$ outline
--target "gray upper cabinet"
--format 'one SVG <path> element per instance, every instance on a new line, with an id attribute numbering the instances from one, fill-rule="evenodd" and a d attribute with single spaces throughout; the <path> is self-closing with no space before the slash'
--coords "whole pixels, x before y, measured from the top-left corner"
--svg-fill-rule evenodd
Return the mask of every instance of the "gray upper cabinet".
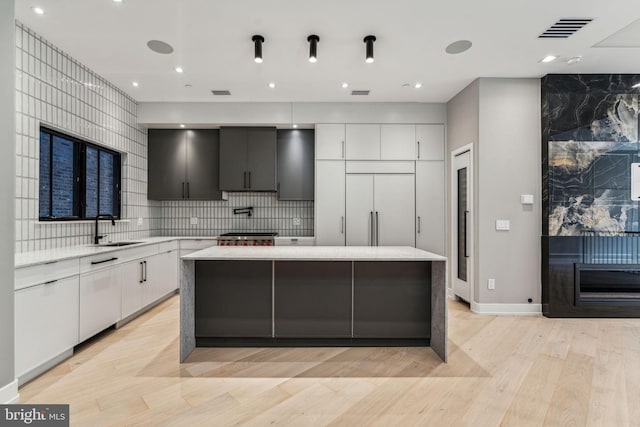
<path id="1" fill-rule="evenodd" d="M 219 131 L 211 129 L 191 130 L 150 129 L 148 135 L 148 198 L 152 200 L 222 200 L 222 194 L 219 188 L 218 177 L 219 149 Z"/>
<path id="2" fill-rule="evenodd" d="M 242 128 L 222 127 L 220 133 L 220 189 L 230 191 L 276 191 L 276 128 Z"/>
<path id="3" fill-rule="evenodd" d="M 277 133 L 277 161 L 278 195 L 279 200 L 314 200 L 314 130 L 304 130 L 279 130 Z"/>

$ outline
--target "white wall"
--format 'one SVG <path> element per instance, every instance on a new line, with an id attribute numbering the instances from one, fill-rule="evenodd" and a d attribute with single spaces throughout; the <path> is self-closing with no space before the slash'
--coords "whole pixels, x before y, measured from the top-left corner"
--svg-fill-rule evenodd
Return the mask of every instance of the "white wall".
<path id="1" fill-rule="evenodd" d="M 477 272 L 479 295 L 478 302 L 490 303 L 527 304 L 530 297 L 534 304 L 541 304 L 540 259 L 541 211 L 541 108 L 539 79 L 488 79 L 482 78 L 479 87 L 479 143 L 477 153 L 477 201 L 478 205 L 477 228 L 478 268 Z M 511 223 L 511 231 L 495 231 L 496 219 L 508 219 Z M 535 205 L 520 205 L 521 194 L 534 194 Z M 488 278 L 496 278 L 496 290 L 487 290 Z"/>
<path id="2" fill-rule="evenodd" d="M 331 123 L 446 123 L 446 104 L 414 103 L 214 103 L 170 103 L 154 102 L 152 103 L 140 103 L 138 107 L 138 121 L 148 127 L 159 127 L 169 124 L 185 124 L 189 126 L 224 125 L 277 125 Z"/>
<path id="3" fill-rule="evenodd" d="M 540 279 L 541 187 L 540 168 L 541 112 L 539 79 L 505 79 L 481 78 L 469 85 L 448 103 L 448 146 L 451 151 L 473 142 L 474 168 L 474 267 L 475 303 L 472 308 L 481 312 L 498 312 L 502 310 L 491 304 L 510 304 L 505 311 L 524 312 L 539 310 L 541 288 Z M 495 231 L 496 219 L 508 219 L 511 224 L 511 231 Z M 520 205 L 521 194 L 533 194 L 536 202 L 531 206 Z M 489 290 L 486 283 L 489 278 L 496 279 L 496 290 Z M 448 194 L 450 199 L 452 182 L 449 176 Z M 529 307 L 528 298 L 534 303 Z"/>
<path id="4" fill-rule="evenodd" d="M 17 385 L 10 385 L 14 380 L 14 255 L 14 243 L 12 238 L 14 234 L 15 162 L 15 46 L 15 28 L 14 24 L 15 14 L 13 0 L 1 0 L 0 5 L 0 58 L 4 58 L 0 62 L 0 143 L 2 147 L 2 156 L 0 156 L 0 236 L 4 236 L 0 241 L 0 404 L 5 403 L 14 397 L 17 390 Z"/>
<path id="5" fill-rule="evenodd" d="M 15 111 L 17 119 L 15 134 L 16 150 L 16 251 L 21 252 L 92 243 L 94 225 L 90 222 L 80 223 L 38 223 L 39 171 L 39 128 L 41 124 L 123 153 L 122 184 L 122 207 L 121 216 L 130 222 L 120 222 L 114 227 L 103 225 L 101 231 L 115 240 L 143 238 L 148 236 L 160 227 L 160 204 L 147 201 L 147 133 L 137 122 L 137 105 L 132 98 L 20 23 L 15 26 L 16 39 L 15 50 L 10 57 L 16 59 L 15 92 L 16 96 Z M 138 217 L 144 220 L 140 227 L 137 222 Z"/>

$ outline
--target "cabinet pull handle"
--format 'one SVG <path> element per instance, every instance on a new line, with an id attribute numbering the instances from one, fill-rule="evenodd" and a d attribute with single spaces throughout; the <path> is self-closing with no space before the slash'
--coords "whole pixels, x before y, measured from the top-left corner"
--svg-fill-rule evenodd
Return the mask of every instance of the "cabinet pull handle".
<path id="1" fill-rule="evenodd" d="M 111 258 L 99 261 L 93 261 L 92 260 L 91 265 L 95 265 L 104 263 L 116 260 L 118 259 L 117 257 L 113 257 Z"/>
<path id="2" fill-rule="evenodd" d="M 251 188 L 251 173 L 249 170 L 248 175 L 248 188 Z"/>
<path id="3" fill-rule="evenodd" d="M 341 223 L 340 234 L 344 234 L 344 216 L 341 216 Z"/>
<path id="4" fill-rule="evenodd" d="M 182 182 L 182 199 L 186 198 L 185 197 L 185 184 L 186 183 Z"/>
<path id="5" fill-rule="evenodd" d="M 59 280 L 55 279 L 57 280 L 52 280 L 42 283 L 45 285 L 47 285 L 52 284 L 57 282 Z"/>
<path id="6" fill-rule="evenodd" d="M 418 228 L 417 233 L 420 234 L 421 232 L 421 217 L 419 216 L 417 217 L 418 221 Z"/>
<path id="7" fill-rule="evenodd" d="M 143 262 L 139 262 L 140 266 L 140 278 L 139 283 L 143 283 L 144 279 L 144 271 Z"/>
<path id="8" fill-rule="evenodd" d="M 417 141 L 417 149 L 418 147 L 417 159 L 420 159 L 420 141 Z"/>
<path id="9" fill-rule="evenodd" d="M 376 211 L 376 242 L 375 246 L 379 246 L 379 213 L 380 212 Z"/>
<path id="10" fill-rule="evenodd" d="M 43 263 L 46 265 L 48 265 L 53 264 L 59 262 L 56 260 L 52 261 L 50 261 Z"/>
<path id="11" fill-rule="evenodd" d="M 371 234 L 370 241 L 370 246 L 374 246 L 374 226 L 373 211 L 371 211 L 370 214 L 370 236 Z"/>
<path id="12" fill-rule="evenodd" d="M 465 209 L 464 214 L 464 257 L 467 258 L 469 257 L 468 248 L 468 219 L 469 211 Z"/>
<path id="13" fill-rule="evenodd" d="M 243 172 L 243 188 L 247 188 L 247 172 L 245 172 L 247 171 Z"/>
<path id="14" fill-rule="evenodd" d="M 341 145 L 342 147 L 342 157 L 344 160 L 345 156 L 345 141 L 343 140 Z"/>
<path id="15" fill-rule="evenodd" d="M 280 182 L 278 182 L 277 185 L 277 191 L 279 194 L 280 190 Z"/>
<path id="16" fill-rule="evenodd" d="M 147 280 L 147 261 L 143 261 L 144 265 L 144 282 L 148 281 Z"/>
<path id="17" fill-rule="evenodd" d="M 187 199 L 190 199 L 191 197 L 191 191 L 189 190 L 190 188 L 189 184 L 191 184 L 188 180 L 187 182 Z"/>

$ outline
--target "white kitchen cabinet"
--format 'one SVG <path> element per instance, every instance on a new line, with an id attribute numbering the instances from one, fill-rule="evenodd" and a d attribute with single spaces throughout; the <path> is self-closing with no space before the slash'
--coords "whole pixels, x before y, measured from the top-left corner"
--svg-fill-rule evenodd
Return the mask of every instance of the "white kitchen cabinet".
<path id="1" fill-rule="evenodd" d="M 178 258 L 179 252 L 177 248 L 161 253 L 156 257 L 158 261 L 157 265 L 160 282 L 158 289 L 159 295 L 161 297 L 173 292 L 179 288 L 179 265 L 180 259 Z"/>
<path id="2" fill-rule="evenodd" d="M 316 159 L 330 160 L 345 159 L 345 124 L 316 124 L 315 135 Z"/>
<path id="3" fill-rule="evenodd" d="M 360 246 L 364 245 L 383 246 L 415 246 L 415 232 L 414 221 L 415 209 L 414 174 L 348 174 L 346 178 L 347 217 L 346 238 L 346 244 Z"/>
<path id="4" fill-rule="evenodd" d="M 444 161 L 418 161 L 416 167 L 416 247 L 440 255 L 445 255 L 445 182 Z"/>
<path id="5" fill-rule="evenodd" d="M 121 319 L 121 285 L 120 276 L 115 268 L 111 266 L 97 271 L 80 275 L 80 296 L 79 337 L 78 341 L 81 342 L 114 324 Z"/>
<path id="6" fill-rule="evenodd" d="M 345 162 L 336 160 L 318 160 L 316 163 L 316 171 L 315 218 L 316 225 L 315 229 L 316 245 L 335 246 L 343 246 L 345 243 Z"/>
<path id="7" fill-rule="evenodd" d="M 380 160 L 380 138 L 381 126 L 378 124 L 346 124 L 346 160 Z"/>
<path id="8" fill-rule="evenodd" d="M 445 160 L 445 145 L 444 124 L 430 124 L 428 125 L 416 125 L 416 140 L 418 151 L 417 160 Z"/>
<path id="9" fill-rule="evenodd" d="M 415 160 L 417 155 L 416 130 L 416 125 L 385 124 L 381 125 L 380 140 L 380 160 Z"/>
<path id="10" fill-rule="evenodd" d="M 144 260 L 135 260 L 116 266 L 117 272 L 120 276 L 122 286 L 121 303 L 121 317 L 124 319 L 143 308 L 143 293 L 145 273 L 144 268 Z"/>
<path id="11" fill-rule="evenodd" d="M 77 343 L 78 337 L 79 277 L 75 275 L 64 279 L 56 280 L 15 291 L 15 367 L 16 377 L 20 379 L 20 383 L 24 383 L 26 375 L 33 370 L 66 352 L 72 350 Z"/>

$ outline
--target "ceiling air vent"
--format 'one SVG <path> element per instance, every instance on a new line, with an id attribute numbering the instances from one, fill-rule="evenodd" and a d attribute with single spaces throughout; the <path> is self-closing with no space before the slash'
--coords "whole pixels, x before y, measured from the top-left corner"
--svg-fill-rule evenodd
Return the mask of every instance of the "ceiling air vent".
<path id="1" fill-rule="evenodd" d="M 212 94 L 218 96 L 226 96 L 231 95 L 230 91 L 228 90 L 211 90 Z"/>
<path id="2" fill-rule="evenodd" d="M 593 20 L 590 18 L 563 18 L 560 19 L 541 34 L 540 34 L 538 38 L 568 38 Z"/>
<path id="3" fill-rule="evenodd" d="M 369 95 L 370 91 L 368 90 L 352 90 L 351 95 L 356 96 L 365 96 Z"/>

